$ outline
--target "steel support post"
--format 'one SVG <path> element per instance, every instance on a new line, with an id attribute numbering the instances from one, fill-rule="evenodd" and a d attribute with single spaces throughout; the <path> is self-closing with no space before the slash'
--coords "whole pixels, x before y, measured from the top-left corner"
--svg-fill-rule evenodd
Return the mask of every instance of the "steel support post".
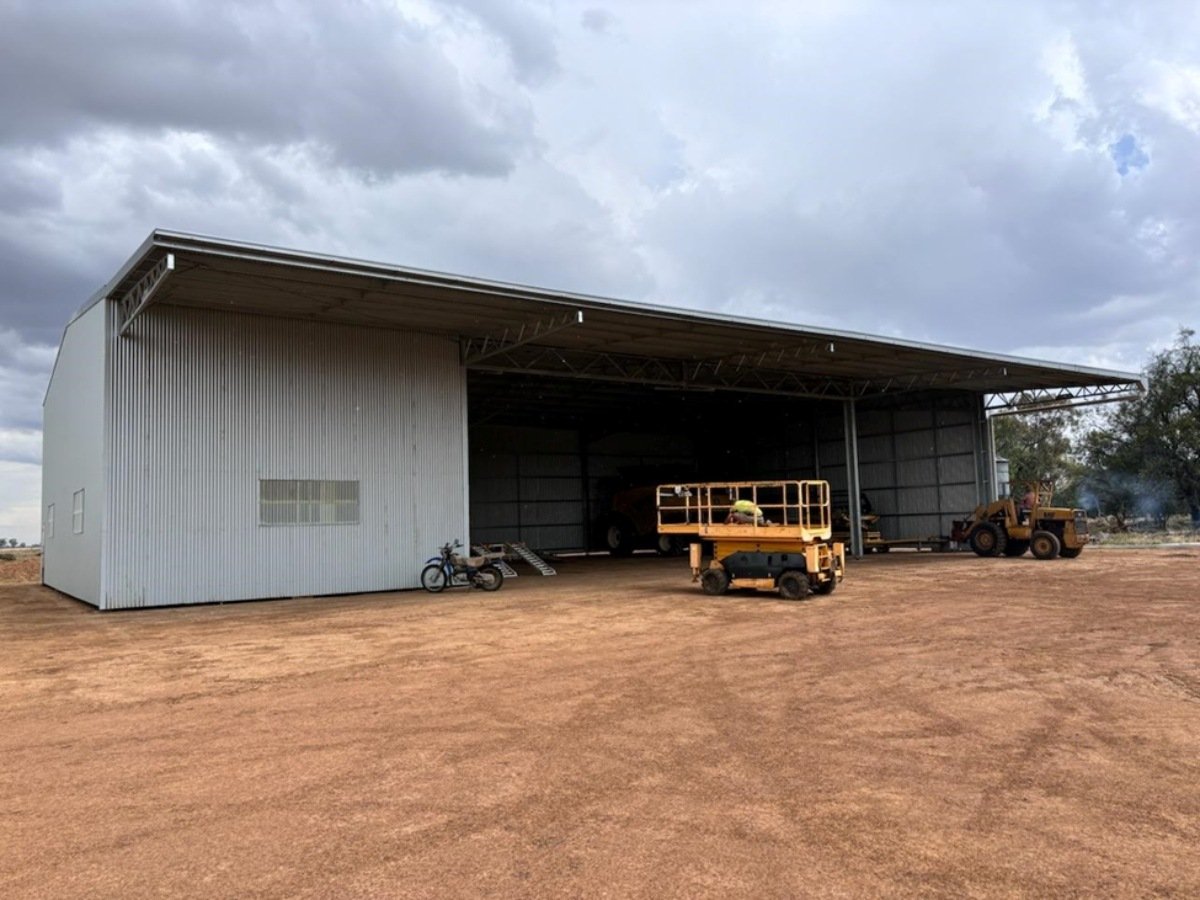
<path id="1" fill-rule="evenodd" d="M 993 494 L 994 472 L 994 457 L 991 451 L 992 432 L 990 419 L 985 408 L 984 398 L 980 397 L 975 413 L 975 421 L 973 431 L 973 448 L 975 456 L 975 468 L 977 503 L 982 505 L 990 502 Z"/>
<path id="2" fill-rule="evenodd" d="M 988 502 L 999 500 L 999 480 L 997 476 L 996 447 L 994 429 L 994 418 L 985 413 L 987 446 L 987 464 L 990 475 L 990 497 Z"/>
<path id="3" fill-rule="evenodd" d="M 850 524 L 850 551 L 853 557 L 860 559 L 863 555 L 861 497 L 859 470 L 855 400 L 844 400 L 843 406 L 844 432 L 845 436 L 847 501 Z"/>

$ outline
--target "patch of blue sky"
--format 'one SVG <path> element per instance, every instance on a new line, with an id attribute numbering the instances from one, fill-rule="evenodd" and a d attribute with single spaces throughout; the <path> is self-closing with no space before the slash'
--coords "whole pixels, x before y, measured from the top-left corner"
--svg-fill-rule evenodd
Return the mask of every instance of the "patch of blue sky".
<path id="1" fill-rule="evenodd" d="M 1125 134 L 1117 141 L 1109 146 L 1110 153 L 1120 175 L 1124 176 L 1134 169 L 1143 169 L 1150 163 L 1150 157 L 1145 153 L 1131 134 Z"/>

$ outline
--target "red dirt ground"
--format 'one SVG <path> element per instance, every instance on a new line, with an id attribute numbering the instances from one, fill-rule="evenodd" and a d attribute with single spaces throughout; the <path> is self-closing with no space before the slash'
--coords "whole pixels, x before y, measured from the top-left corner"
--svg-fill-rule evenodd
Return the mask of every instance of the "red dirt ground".
<path id="1" fill-rule="evenodd" d="M 0 555 L 15 557 L 11 559 L 0 558 L 0 585 L 15 584 L 21 584 L 41 581 L 41 557 L 39 552 L 26 549 L 4 551 Z"/>
<path id="2" fill-rule="evenodd" d="M 101 614 L 39 586 L 0 587 L 0 897 L 722 896 L 1199 896 L 1200 892 L 1200 551 L 1108 551 L 1056 562 L 895 553 L 855 563 L 834 596 L 790 604 L 762 594 L 707 598 L 691 586 L 682 560 L 568 561 L 556 579 L 524 574 L 497 593 L 395 594 Z"/>

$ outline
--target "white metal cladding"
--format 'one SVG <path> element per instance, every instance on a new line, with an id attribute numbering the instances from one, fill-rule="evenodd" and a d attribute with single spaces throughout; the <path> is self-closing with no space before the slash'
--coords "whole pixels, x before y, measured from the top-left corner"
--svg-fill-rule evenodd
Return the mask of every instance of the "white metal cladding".
<path id="1" fill-rule="evenodd" d="M 42 521 L 46 523 L 48 506 L 54 504 L 56 521 L 52 536 L 44 533 L 44 583 L 98 607 L 102 599 L 102 552 L 105 500 L 104 440 L 105 422 L 105 304 L 96 305 L 87 311 L 67 327 L 44 403 L 42 485 Z M 82 523 L 74 523 L 72 515 L 76 492 L 82 490 Z M 76 533 L 76 524 L 82 526 L 82 533 Z"/>
<path id="2" fill-rule="evenodd" d="M 163 306 L 152 308 L 136 320 L 127 338 L 112 338 L 111 483 L 105 607 L 114 608 L 367 591 L 416 587 L 422 562 L 445 540 L 466 537 L 465 378 L 455 341 L 391 330 L 314 323 Z M 358 481 L 360 488 L 359 524 L 259 526 L 259 479 Z"/>

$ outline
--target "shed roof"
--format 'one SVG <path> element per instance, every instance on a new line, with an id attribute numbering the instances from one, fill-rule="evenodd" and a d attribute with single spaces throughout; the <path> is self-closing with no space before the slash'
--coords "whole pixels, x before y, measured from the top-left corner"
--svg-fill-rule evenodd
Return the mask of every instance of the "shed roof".
<path id="1" fill-rule="evenodd" d="M 957 389 L 989 395 L 989 407 L 999 410 L 1026 403 L 1073 404 L 1118 398 L 1141 388 L 1139 375 L 849 332 L 664 307 L 156 229 L 87 306 L 106 298 L 119 303 L 126 327 L 151 303 L 444 334 L 461 341 L 464 362 L 470 369 L 637 383 L 704 390 L 722 389 L 847 400 L 931 389 Z"/>

